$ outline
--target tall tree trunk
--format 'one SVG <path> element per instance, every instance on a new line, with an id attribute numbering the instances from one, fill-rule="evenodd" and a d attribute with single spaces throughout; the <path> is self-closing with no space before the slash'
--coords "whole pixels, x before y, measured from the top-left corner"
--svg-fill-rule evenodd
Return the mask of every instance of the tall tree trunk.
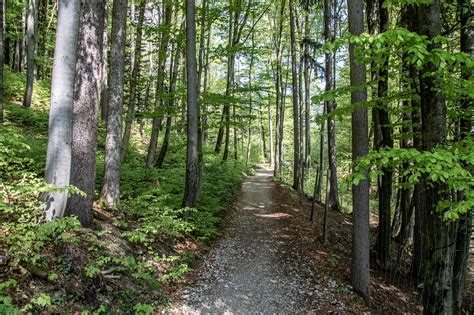
<path id="1" fill-rule="evenodd" d="M 367 177 L 356 184 L 352 185 L 353 205 L 352 256 L 351 281 L 355 291 L 359 293 L 370 306 L 370 276 L 369 237 L 369 188 Z M 350 82 L 352 86 L 357 86 L 359 90 L 351 92 L 351 103 L 357 107 L 352 114 L 352 158 L 353 164 L 357 163 L 358 159 L 368 154 L 368 118 L 367 109 L 363 106 L 357 106 L 357 103 L 364 103 L 367 99 L 367 91 L 365 87 L 361 87 L 366 83 L 366 74 L 365 65 L 357 61 L 355 50 L 357 48 L 354 43 L 350 43 L 349 47 L 350 61 Z M 364 29 L 363 14 L 363 4 L 361 0 L 348 0 L 348 9 L 349 31 L 354 36 L 358 36 L 363 33 Z"/>
<path id="2" fill-rule="evenodd" d="M 35 70 L 35 54 L 37 27 L 37 21 L 36 17 L 37 13 L 37 0 L 29 0 L 28 3 L 27 26 L 27 77 L 24 97 L 23 102 L 23 107 L 29 108 L 31 104 L 33 87 L 34 78 Z"/>
<path id="3" fill-rule="evenodd" d="M 181 47 L 181 41 L 178 41 L 174 58 L 174 62 L 171 62 L 171 72 L 169 92 L 169 97 L 167 109 L 167 115 L 164 140 L 157 161 L 155 165 L 158 168 L 162 168 L 167 151 L 170 141 L 172 118 L 173 110 L 175 106 L 175 97 L 179 66 L 180 57 L 182 48 Z M 184 27 L 184 24 L 181 26 Z"/>
<path id="4" fill-rule="evenodd" d="M 281 132 L 283 128 L 282 109 L 282 92 L 281 88 L 282 84 L 282 58 L 281 54 L 282 48 L 282 41 L 283 21 L 285 9 L 285 5 L 286 1 L 282 0 L 280 5 L 280 9 L 279 14 L 277 17 L 278 26 L 277 35 L 275 35 L 275 48 L 276 52 L 275 56 L 275 87 L 276 109 L 276 121 L 275 152 L 274 176 L 280 175 L 280 170 L 282 159 L 282 154 L 281 150 L 282 146 L 281 141 L 282 137 Z"/>
<path id="5" fill-rule="evenodd" d="M 455 257 L 453 265 L 453 292 L 454 314 L 462 314 L 462 306 L 464 291 L 464 284 L 467 271 L 472 230 L 472 209 L 462 217 L 460 221 L 456 237 L 456 242 Z M 471 1 L 463 0 L 458 0 L 459 13 L 461 25 L 460 50 L 474 58 L 474 35 L 472 11 L 473 5 Z M 468 114 L 473 108 L 473 100 L 466 95 L 461 99 L 461 109 L 464 114 L 460 120 L 460 138 L 462 139 L 471 136 L 472 128 L 472 118 Z M 474 72 L 467 67 L 462 69 L 462 78 L 467 81 L 473 79 Z M 465 197 L 462 193 L 458 193 L 458 197 L 459 201 L 464 199 Z"/>
<path id="6" fill-rule="evenodd" d="M 299 125 L 299 112 L 298 89 L 297 59 L 296 43 L 295 18 L 295 7 L 294 0 L 289 0 L 290 14 L 290 38 L 292 78 L 292 89 L 293 111 L 293 141 L 294 146 L 293 169 L 293 183 L 292 187 L 299 192 L 301 187 L 300 150 Z"/>
<path id="7" fill-rule="evenodd" d="M 304 94 L 305 116 L 305 168 L 309 169 L 311 166 L 311 136 L 310 113 L 310 80 L 309 49 L 309 36 L 310 32 L 309 17 L 309 9 L 307 6 L 305 9 L 305 18 L 304 22 L 305 28 L 304 54 L 304 70 L 303 74 L 304 78 Z"/>
<path id="8" fill-rule="evenodd" d="M 84 227 L 89 227 L 92 219 L 92 206 L 95 195 L 94 191 L 96 174 L 96 157 L 99 113 L 100 89 L 102 62 L 105 6 L 104 5 L 105 0 L 89 0 L 81 3 L 79 40 L 78 45 L 72 121 L 72 151 L 70 184 L 75 186 L 86 193 L 85 197 L 75 194 L 70 197 L 67 204 L 66 215 L 76 215 Z"/>
<path id="9" fill-rule="evenodd" d="M 379 187 L 379 218 L 378 231 L 376 243 L 376 247 L 377 257 L 381 266 L 385 268 L 390 257 L 391 227 L 391 213 L 392 181 L 393 173 L 389 168 L 383 167 L 381 179 Z M 377 149 L 393 147 L 392 133 L 392 129 L 387 108 L 389 106 L 383 101 L 378 101 L 376 110 L 378 114 L 379 123 L 382 137 L 380 145 Z M 379 70 L 379 77 L 377 94 L 379 99 L 386 98 L 388 91 L 388 70 L 389 56 L 387 56 L 382 66 Z M 383 0 L 378 0 L 379 26 L 379 32 L 382 33 L 388 30 L 389 17 L 387 8 L 383 6 Z"/>
<path id="10" fill-rule="evenodd" d="M 111 52 L 110 65 L 108 77 L 109 83 L 108 85 L 107 126 L 105 146 L 105 161 L 104 182 L 102 188 L 101 197 L 105 200 L 107 209 L 113 209 L 118 207 L 120 202 L 120 176 L 121 154 L 121 139 L 123 100 L 124 70 L 126 31 L 127 8 L 127 0 L 113 0 L 111 42 Z"/>
<path id="11" fill-rule="evenodd" d="M 326 101 L 326 106 L 328 117 L 327 121 L 328 129 L 328 158 L 330 171 L 329 173 L 331 177 L 329 180 L 330 184 L 329 195 L 329 208 L 334 211 L 339 211 L 340 209 L 338 194 L 337 165 L 335 129 L 335 119 L 332 112 L 335 110 L 336 104 L 334 99 Z M 332 0 L 324 0 L 324 26 L 325 42 L 331 42 L 334 40 L 332 36 L 331 26 L 332 20 L 331 14 Z M 333 60 L 332 52 L 325 52 L 325 82 L 326 80 L 325 90 L 328 91 L 332 90 L 334 85 Z"/>
<path id="12" fill-rule="evenodd" d="M 428 182 L 426 173 L 422 178 L 422 184 L 424 189 L 420 192 L 425 200 L 422 215 L 425 220 L 423 228 L 423 244 L 425 253 L 423 302 L 425 314 L 453 314 L 453 298 L 452 285 L 453 269 L 455 224 L 443 222 L 442 214 L 435 210 L 439 201 L 444 199 L 446 186 L 440 182 L 434 183 Z M 423 150 L 430 151 L 438 145 L 446 143 L 447 137 L 446 108 L 442 86 L 433 71 L 437 68 L 433 63 L 427 61 L 420 72 L 422 130 Z M 441 22 L 440 1 L 436 0 L 432 3 L 418 6 L 420 34 L 431 40 L 441 34 Z M 429 50 L 439 48 L 439 44 L 430 44 Z"/>
<path id="13" fill-rule="evenodd" d="M 121 152 L 121 160 L 123 161 L 128 148 L 131 135 L 131 130 L 135 114 L 136 109 L 135 104 L 136 102 L 137 84 L 139 80 L 140 73 L 142 36 L 146 5 L 147 0 L 141 0 L 140 5 L 139 14 L 139 18 L 137 26 L 133 58 L 132 71 L 130 80 L 129 95 L 129 102 L 127 111 L 125 129 L 122 141 Z"/>
<path id="14" fill-rule="evenodd" d="M 195 207 L 198 200 L 199 180 L 199 163 L 198 140 L 199 110 L 198 95 L 198 91 L 196 51 L 196 34 L 195 11 L 195 0 L 186 0 L 186 63 L 187 85 L 187 146 L 186 173 L 185 188 L 182 207 Z"/>
<path id="15" fill-rule="evenodd" d="M 80 0 L 59 0 L 56 39 L 51 88 L 51 103 L 50 107 L 45 179 L 47 183 L 63 188 L 70 184 L 72 125 L 72 114 L 74 94 L 75 70 L 77 55 L 77 47 L 78 43 Z M 44 214 L 43 220 L 49 221 L 54 219 L 63 217 L 67 201 L 67 190 L 53 191 L 43 194 L 41 198 L 43 202 Z"/>
<path id="16" fill-rule="evenodd" d="M 164 30 L 162 34 L 162 38 L 159 51 L 158 62 L 158 71 L 156 89 L 155 109 L 159 109 L 162 105 L 162 95 L 165 89 L 164 84 L 165 74 L 165 70 L 168 46 L 170 35 L 170 30 Z M 152 129 L 146 162 L 146 166 L 150 168 L 155 164 L 155 160 L 159 133 L 162 123 L 162 117 L 154 117 L 152 121 Z M 164 25 L 167 27 L 171 27 L 173 4 L 168 0 L 163 3 L 165 12 Z"/>

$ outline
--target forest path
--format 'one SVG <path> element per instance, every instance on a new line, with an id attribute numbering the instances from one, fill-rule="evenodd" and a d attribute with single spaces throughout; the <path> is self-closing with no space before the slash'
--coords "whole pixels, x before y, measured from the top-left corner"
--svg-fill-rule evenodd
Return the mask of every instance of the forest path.
<path id="1" fill-rule="evenodd" d="M 315 229 L 302 219 L 294 199 L 286 187 L 272 181 L 272 172 L 268 169 L 260 169 L 257 174 L 246 179 L 226 219 L 222 237 L 209 252 L 196 272 L 196 282 L 191 286 L 183 290 L 178 304 L 171 308 L 170 313 L 176 314 L 205 313 L 288 313 L 315 312 L 324 310 L 345 311 L 347 307 L 337 299 L 337 285 L 335 280 L 319 275 L 317 259 L 308 256 L 307 246 L 314 247 L 314 240 L 307 232 Z"/>

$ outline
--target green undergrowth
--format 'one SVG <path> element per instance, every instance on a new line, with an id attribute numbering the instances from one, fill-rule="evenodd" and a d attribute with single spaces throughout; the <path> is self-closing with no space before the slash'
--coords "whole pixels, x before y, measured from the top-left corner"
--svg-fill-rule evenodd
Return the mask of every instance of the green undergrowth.
<path id="1" fill-rule="evenodd" d="M 48 188 L 43 179 L 47 141 L 48 116 L 44 104 L 38 105 L 38 95 L 32 109 L 24 109 L 17 104 L 6 104 L 6 122 L 0 126 L 0 219 L 2 223 L 0 230 L 0 314 L 33 313 L 79 313 L 90 314 L 127 313 L 146 314 L 155 312 L 167 305 L 170 291 L 190 268 L 190 264 L 197 256 L 194 251 L 201 244 L 206 244 L 218 235 L 219 224 L 232 200 L 234 192 L 241 182 L 244 174 L 252 171 L 241 163 L 234 161 L 224 163 L 210 151 L 205 153 L 205 167 L 201 198 L 197 209 L 180 209 L 183 192 L 185 172 L 185 141 L 174 132 L 163 170 L 144 168 L 144 153 L 137 145 L 128 151 L 122 170 L 122 205 L 116 213 L 110 213 L 99 207 L 94 211 L 94 221 L 91 229 L 83 229 L 75 218 L 66 218 L 41 225 L 36 224 L 42 213 L 37 201 L 40 193 Z M 97 158 L 97 192 L 99 192 L 102 179 L 104 150 L 104 130 L 101 126 Z M 10 79 L 7 87 L 21 86 Z M 12 95 L 9 87 L 6 95 Z"/>

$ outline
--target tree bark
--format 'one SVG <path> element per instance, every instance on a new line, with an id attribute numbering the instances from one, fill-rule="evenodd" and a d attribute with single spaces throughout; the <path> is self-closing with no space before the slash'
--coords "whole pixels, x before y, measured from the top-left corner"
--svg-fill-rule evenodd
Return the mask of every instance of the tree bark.
<path id="1" fill-rule="evenodd" d="M 187 147 L 186 170 L 185 190 L 182 205 L 184 207 L 195 207 L 198 200 L 199 180 L 199 163 L 198 140 L 199 110 L 198 95 L 198 91 L 196 49 L 196 33 L 195 10 L 195 0 L 186 0 L 186 63 L 187 85 Z"/>
<path id="2" fill-rule="evenodd" d="M 376 247 L 377 257 L 381 266 L 386 268 L 390 255 L 391 229 L 391 212 L 392 182 L 393 172 L 388 168 L 382 167 L 382 175 L 379 184 L 379 220 Z M 388 90 L 388 70 L 389 56 L 387 56 L 382 66 L 379 70 L 378 91 L 377 92 L 379 100 L 375 109 L 377 113 L 382 137 L 379 146 L 375 149 L 389 148 L 393 148 L 392 131 L 388 110 L 386 109 L 388 106 L 382 99 L 387 96 Z M 383 6 L 383 0 L 378 0 L 379 27 L 379 32 L 382 33 L 388 30 L 389 17 L 387 8 Z"/>
<path id="3" fill-rule="evenodd" d="M 328 100 L 326 103 L 327 114 L 329 115 L 327 120 L 328 130 L 328 156 L 330 173 L 329 205 L 330 210 L 335 211 L 340 211 L 340 207 L 338 195 L 337 164 L 335 129 L 335 119 L 333 115 L 336 105 L 335 100 Z M 326 80 L 325 90 L 328 91 L 332 90 L 334 85 L 334 80 L 333 65 L 334 59 L 331 52 L 325 52 L 325 82 Z M 324 0 L 324 26 L 325 42 L 331 42 L 334 40 L 332 36 L 331 26 L 332 20 L 331 12 L 332 2 L 329 0 Z"/>
<path id="4" fill-rule="evenodd" d="M 175 97 L 177 80 L 178 74 L 179 64 L 181 52 L 181 41 L 178 41 L 174 58 L 174 62 L 172 62 L 171 76 L 170 81 L 169 93 L 169 97 L 167 109 L 167 114 L 165 134 L 163 144 L 160 150 L 159 156 L 155 165 L 158 168 L 162 168 L 167 151 L 170 141 L 171 128 L 172 118 L 173 109 L 175 104 Z"/>
<path id="5" fill-rule="evenodd" d="M 87 194 L 83 197 L 76 194 L 69 198 L 66 210 L 66 215 L 76 215 L 84 227 L 90 227 L 92 216 L 92 206 L 95 196 L 96 158 L 100 96 L 100 88 L 102 65 L 104 19 L 105 11 L 104 0 L 88 0 L 81 3 L 80 20 L 80 27 L 77 57 L 72 122 L 72 151 L 70 184 L 75 186 Z"/>
<path id="6" fill-rule="evenodd" d="M 36 17 L 37 13 L 37 0 L 28 0 L 27 26 L 27 77 L 24 97 L 23 102 L 23 107 L 28 108 L 31 106 L 32 95 L 35 70 L 35 54 L 37 27 L 37 21 Z"/>
<path id="7" fill-rule="evenodd" d="M 126 118 L 125 129 L 122 141 L 121 152 L 121 161 L 123 161 L 128 148 L 131 135 L 131 129 L 132 127 L 136 109 L 135 105 L 136 101 L 136 93 L 137 85 L 139 78 L 140 74 L 141 54 L 141 50 L 143 27 L 144 20 L 146 7 L 146 0 L 141 0 L 140 4 L 139 13 L 139 18 L 137 28 L 135 42 L 133 63 L 129 89 L 130 91 L 129 101 Z"/>
<path id="8" fill-rule="evenodd" d="M 454 314 L 461 314 L 463 301 L 465 279 L 467 271 L 472 230 L 472 211 L 468 211 L 460 220 L 456 237 L 456 243 L 455 256 L 453 266 L 453 292 Z M 474 34 L 472 13 L 472 2 L 465 0 L 458 0 L 459 13 L 461 25 L 460 50 L 474 58 Z M 460 120 L 460 138 L 464 139 L 472 134 L 472 118 L 467 113 L 473 109 L 473 100 L 466 95 L 461 100 L 461 109 L 464 114 Z M 466 67 L 462 71 L 462 78 L 467 81 L 472 80 L 474 73 Z M 462 193 L 458 193 L 458 201 L 462 200 L 466 197 Z"/>
<path id="9" fill-rule="evenodd" d="M 299 192 L 301 189 L 301 179 L 300 158 L 301 160 L 299 129 L 299 112 L 298 89 L 297 59 L 296 42 L 296 34 L 295 30 L 296 26 L 295 15 L 295 7 L 294 0 L 289 0 L 290 14 L 290 38 L 292 78 L 292 90 L 293 112 L 293 139 L 294 145 L 293 168 L 293 183 L 292 188 Z"/>
<path id="10" fill-rule="evenodd" d="M 355 291 L 359 293 L 370 306 L 370 276 L 369 237 L 369 188 L 367 176 L 357 184 L 352 186 L 353 204 L 352 256 L 351 281 Z M 368 154 L 368 120 L 367 109 L 362 106 L 358 106 L 352 114 L 352 159 L 354 166 L 358 159 Z M 366 83 L 366 74 L 365 65 L 357 61 L 355 51 L 357 48 L 354 43 L 350 43 L 349 47 L 350 61 L 350 82 L 353 87 L 359 87 L 357 91 L 351 92 L 351 103 L 357 106 L 357 103 L 361 103 L 367 101 L 367 91 L 365 87 L 361 87 Z M 352 36 L 358 36 L 363 33 L 364 29 L 363 14 L 363 4 L 361 0 L 348 0 L 348 8 L 349 30 Z"/>
<path id="11" fill-rule="evenodd" d="M 423 244 L 425 253 L 423 302 L 425 314 L 453 314 L 453 297 L 452 286 L 453 268 L 455 224 L 443 222 L 442 214 L 436 211 L 437 203 L 445 197 L 445 184 L 428 182 L 426 173 L 422 178 L 422 184 L 424 189 L 420 192 L 423 196 L 424 200 L 423 212 L 421 214 L 425 220 L 423 228 Z M 436 76 L 432 72 L 437 68 L 433 63 L 427 62 L 420 71 L 421 103 L 422 132 L 423 150 L 430 151 L 440 144 L 445 144 L 447 139 L 446 108 L 442 86 Z M 432 3 L 418 6 L 420 35 L 425 35 L 430 40 L 441 34 L 441 16 L 439 0 L 436 0 Z M 428 47 L 429 51 L 440 47 L 436 44 L 432 44 Z"/>
<path id="12" fill-rule="evenodd" d="M 111 53 L 109 73 L 108 97 L 107 126 L 105 148 L 105 161 L 104 182 L 102 188 L 101 197 L 105 200 L 107 209 L 113 209 L 119 207 L 120 199 L 120 176 L 121 154 L 121 136 L 122 122 L 123 100 L 124 67 L 126 30 L 127 6 L 127 0 L 113 0 L 112 19 L 111 46 Z"/>
<path id="13" fill-rule="evenodd" d="M 72 112 L 74 92 L 75 70 L 77 55 L 77 47 L 78 43 L 80 0 L 59 0 L 56 39 L 51 88 L 51 103 L 50 107 L 45 179 L 47 183 L 63 188 L 70 184 L 72 127 Z M 43 203 L 44 213 L 43 220 L 50 221 L 54 219 L 63 217 L 67 201 L 67 190 L 53 191 L 46 193 L 41 196 Z"/>
<path id="14" fill-rule="evenodd" d="M 158 62 L 158 71 L 156 89 L 155 109 L 159 109 L 162 105 L 162 94 L 165 88 L 164 85 L 167 51 L 170 35 L 170 30 L 164 30 L 162 34 L 162 38 L 159 51 Z M 151 168 L 155 163 L 155 162 L 159 133 L 162 123 L 162 117 L 153 117 L 152 124 L 152 131 L 149 144 L 146 162 L 146 167 Z M 173 7 L 171 1 L 166 1 L 163 3 L 164 7 L 165 17 L 163 22 L 166 27 L 171 27 L 171 24 Z"/>

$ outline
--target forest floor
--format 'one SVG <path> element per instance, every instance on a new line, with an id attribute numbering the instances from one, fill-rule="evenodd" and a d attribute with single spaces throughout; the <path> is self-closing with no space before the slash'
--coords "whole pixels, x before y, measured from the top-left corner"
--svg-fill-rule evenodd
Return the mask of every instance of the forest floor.
<path id="1" fill-rule="evenodd" d="M 294 191 L 284 184 L 272 180 L 272 172 L 262 167 L 256 175 L 247 177 L 222 224 L 222 234 L 196 263 L 174 293 L 174 304 L 166 311 L 175 314 L 206 313 L 362 313 L 370 312 L 396 314 L 411 313 L 422 313 L 421 300 L 422 292 L 405 273 L 410 257 L 403 257 L 400 272 L 389 270 L 371 270 L 371 280 L 372 310 L 368 309 L 364 302 L 350 287 L 351 245 L 351 221 L 349 215 L 332 212 L 328 215 L 329 234 L 326 245 L 321 239 L 324 208 L 316 204 L 314 223 L 308 220 L 312 202 L 306 198 L 302 201 Z M 468 293 L 472 284 L 471 278 L 466 288 Z M 372 224 L 372 237 L 377 233 Z"/>

